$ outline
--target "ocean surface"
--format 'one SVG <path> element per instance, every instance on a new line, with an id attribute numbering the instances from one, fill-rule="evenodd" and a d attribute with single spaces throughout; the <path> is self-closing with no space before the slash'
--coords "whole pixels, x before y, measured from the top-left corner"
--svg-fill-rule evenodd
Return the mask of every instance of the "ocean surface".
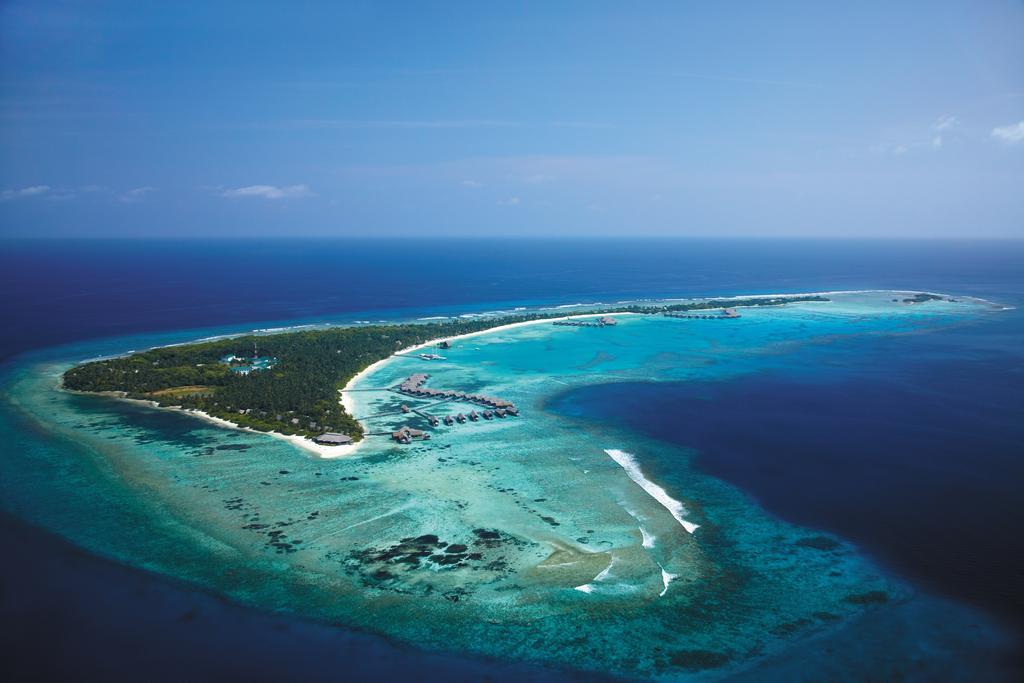
<path id="1" fill-rule="evenodd" d="M 0 566 L 5 668 L 55 677 L 85 670 L 110 679 L 174 679 L 200 668 L 202 678 L 336 680 L 342 675 L 457 680 L 590 677 L 597 671 L 623 676 L 753 680 L 892 679 L 1015 680 L 1021 673 L 1020 625 L 1024 619 L 1024 520 L 1019 502 L 1024 408 L 1024 247 L 1019 243 L 954 242 L 370 240 L 351 242 L 16 242 L 0 248 L 2 392 L 0 408 L 0 537 L 14 560 Z M 522 418 L 439 433 L 427 447 L 372 446 L 350 462 L 319 461 L 281 441 L 212 427 L 187 416 L 51 390 L 62 368 L 89 357 L 221 334 L 306 324 L 415 319 L 651 298 L 885 289 L 938 291 L 959 297 L 956 304 L 897 305 L 885 294 L 838 295 L 833 303 L 745 311 L 737 321 L 693 321 L 624 317 L 613 331 L 535 326 L 466 340 L 429 370 L 438 386 L 483 388 L 527 407 Z M 480 542 L 480 564 L 378 574 L 399 539 L 430 532 L 452 544 Z M 356 414 L 384 430 L 395 426 L 388 394 L 360 393 Z M 282 557 L 250 525 L 254 516 L 286 524 L 298 552 Z M 417 359 L 397 359 L 363 379 L 363 389 L 382 388 L 423 367 Z"/>

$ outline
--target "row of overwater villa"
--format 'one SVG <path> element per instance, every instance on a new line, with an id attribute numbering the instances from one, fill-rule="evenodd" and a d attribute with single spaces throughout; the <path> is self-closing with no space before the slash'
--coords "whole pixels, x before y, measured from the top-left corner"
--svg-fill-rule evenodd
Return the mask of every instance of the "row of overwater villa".
<path id="1" fill-rule="evenodd" d="M 404 394 L 421 398 L 457 400 L 474 403 L 494 409 L 499 409 L 512 415 L 518 415 L 518 409 L 513 402 L 503 399 L 480 394 L 473 394 L 456 390 L 447 390 L 435 389 L 423 386 L 429 378 L 429 374 L 419 373 L 409 377 L 396 387 L 395 391 Z"/>

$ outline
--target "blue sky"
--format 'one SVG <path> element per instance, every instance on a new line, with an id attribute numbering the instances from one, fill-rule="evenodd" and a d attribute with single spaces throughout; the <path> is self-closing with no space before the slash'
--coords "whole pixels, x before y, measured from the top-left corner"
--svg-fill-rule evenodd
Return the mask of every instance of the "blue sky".
<path id="1" fill-rule="evenodd" d="M 1024 2 L 823 2 L 506 3 L 457 2 L 235 3 L 34 2 L 0 4 L 0 236 L 465 235 L 620 235 L 890 237 L 1024 237 Z"/>

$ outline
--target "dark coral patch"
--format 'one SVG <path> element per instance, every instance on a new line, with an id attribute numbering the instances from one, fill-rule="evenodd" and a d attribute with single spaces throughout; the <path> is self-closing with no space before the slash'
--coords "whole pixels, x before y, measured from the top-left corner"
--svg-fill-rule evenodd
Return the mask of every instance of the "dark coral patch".
<path id="1" fill-rule="evenodd" d="M 883 604 L 888 602 L 889 598 L 888 594 L 884 591 L 870 591 L 864 593 L 851 595 L 846 597 L 845 601 L 852 604 L 860 605 Z"/>
<path id="2" fill-rule="evenodd" d="M 840 547 L 840 542 L 826 536 L 814 536 L 803 538 L 795 542 L 795 546 L 811 548 L 823 551 L 831 551 Z"/>
<path id="3" fill-rule="evenodd" d="M 704 650 L 680 650 L 671 655 L 670 661 L 672 665 L 690 671 L 698 671 L 720 667 L 728 663 L 731 657 L 726 653 Z"/>

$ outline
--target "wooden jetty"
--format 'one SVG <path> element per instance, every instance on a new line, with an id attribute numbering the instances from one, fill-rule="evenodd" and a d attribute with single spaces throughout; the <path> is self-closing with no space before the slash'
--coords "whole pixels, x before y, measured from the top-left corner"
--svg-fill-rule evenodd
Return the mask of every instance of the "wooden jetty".
<path id="1" fill-rule="evenodd" d="M 733 308 L 725 308 L 719 313 L 704 313 L 682 312 L 677 312 L 667 311 L 662 314 L 667 317 L 682 319 L 709 319 L 713 320 L 726 319 L 736 319 L 742 316 Z"/>
<path id="2" fill-rule="evenodd" d="M 417 409 L 412 409 L 414 413 L 425 419 L 433 426 L 438 426 L 440 422 L 439 418 L 431 414 L 421 410 Z"/>
<path id="3" fill-rule="evenodd" d="M 476 394 L 453 390 L 444 390 L 431 388 L 424 386 L 429 378 L 427 374 L 419 373 L 410 376 L 393 389 L 398 393 L 419 398 L 445 400 L 452 400 L 473 403 L 491 409 L 516 409 L 511 414 L 518 415 L 518 410 L 513 402 L 503 399 L 482 394 Z"/>
<path id="4" fill-rule="evenodd" d="M 580 319 L 571 319 L 554 321 L 552 324 L 558 326 L 589 327 L 607 327 L 616 325 L 618 321 L 608 316 L 604 316 L 599 318 L 582 320 Z"/>

